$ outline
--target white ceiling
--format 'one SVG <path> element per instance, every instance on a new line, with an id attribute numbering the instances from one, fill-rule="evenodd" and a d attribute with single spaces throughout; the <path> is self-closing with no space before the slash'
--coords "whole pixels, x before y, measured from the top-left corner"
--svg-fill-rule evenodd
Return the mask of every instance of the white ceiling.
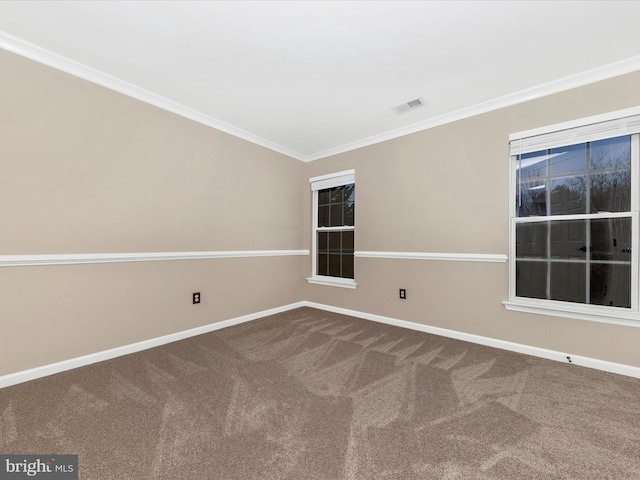
<path id="1" fill-rule="evenodd" d="M 261 1 L 144 1 L 0 1 L 0 46 L 302 160 L 312 160 L 571 87 L 640 69 L 640 1 Z M 421 96 L 427 106 L 398 116 L 391 108 Z"/>

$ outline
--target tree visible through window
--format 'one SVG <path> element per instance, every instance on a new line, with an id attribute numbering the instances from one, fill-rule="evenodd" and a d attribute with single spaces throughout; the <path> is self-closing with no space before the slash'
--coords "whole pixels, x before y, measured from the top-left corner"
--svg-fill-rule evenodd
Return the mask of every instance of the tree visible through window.
<path id="1" fill-rule="evenodd" d="M 519 297 L 618 307 L 631 308 L 632 270 L 632 239 L 635 229 L 631 204 L 632 135 L 617 137 L 524 153 L 512 157 L 515 167 L 515 216 L 513 220 L 515 232 L 515 296 Z"/>
<path id="2" fill-rule="evenodd" d="M 355 189 L 355 184 L 349 184 L 318 191 L 317 226 L 317 253 L 316 274 L 321 275 L 354 279 L 354 227 Z"/>
<path id="3" fill-rule="evenodd" d="M 355 170 L 349 170 L 312 178 L 310 180 L 313 199 L 312 277 L 308 279 L 309 282 L 351 288 L 355 288 L 354 248 L 355 234 Z"/>

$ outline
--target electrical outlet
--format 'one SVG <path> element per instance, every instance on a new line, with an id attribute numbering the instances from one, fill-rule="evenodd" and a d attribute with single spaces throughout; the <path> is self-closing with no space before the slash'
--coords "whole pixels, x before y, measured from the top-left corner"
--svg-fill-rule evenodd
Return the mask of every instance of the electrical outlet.
<path id="1" fill-rule="evenodd" d="M 201 299 L 201 295 L 200 292 L 196 292 L 194 293 L 193 294 L 193 304 L 199 304 Z"/>
<path id="2" fill-rule="evenodd" d="M 402 299 L 406 299 L 406 289 L 399 289 L 399 298 Z"/>

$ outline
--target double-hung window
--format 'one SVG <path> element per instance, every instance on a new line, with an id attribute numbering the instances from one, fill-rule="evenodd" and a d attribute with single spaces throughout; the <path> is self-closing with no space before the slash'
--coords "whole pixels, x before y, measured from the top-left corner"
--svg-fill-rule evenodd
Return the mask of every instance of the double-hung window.
<path id="1" fill-rule="evenodd" d="M 640 155 L 640 108 L 622 111 L 510 136 L 511 173 L 510 278 L 510 300 L 504 304 L 511 309 L 603 321 L 626 323 L 639 321 L 638 284 L 638 170 Z"/>
<path id="2" fill-rule="evenodd" d="M 351 288 L 355 288 L 354 273 L 355 200 L 355 173 L 353 169 L 333 174 L 310 178 L 313 199 L 312 266 L 313 275 L 308 282 L 333 285 Z"/>

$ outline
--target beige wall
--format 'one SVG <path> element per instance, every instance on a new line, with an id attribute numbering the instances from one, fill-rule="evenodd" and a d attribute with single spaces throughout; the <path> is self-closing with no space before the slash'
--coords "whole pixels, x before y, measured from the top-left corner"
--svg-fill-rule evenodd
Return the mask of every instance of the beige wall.
<path id="1" fill-rule="evenodd" d="M 308 232 L 301 230 L 302 218 L 309 215 L 300 202 L 306 187 L 303 163 L 10 53 L 0 49 L 0 216 L 1 222 L 0 255 L 27 254 L 218 251 L 223 250 L 300 250 Z M 31 368 L 299 301 L 301 297 L 301 276 L 306 256 L 149 262 L 142 263 L 0 268 L 0 375 Z M 202 304 L 191 305 L 191 292 L 202 292 Z"/>
<path id="2" fill-rule="evenodd" d="M 508 254 L 508 137 L 510 133 L 640 104 L 640 72 L 507 108 L 307 164 L 276 153 L 4 51 L 0 50 L 0 217 L 2 221 L 0 255 L 21 254 L 209 251 L 232 250 L 296 250 L 310 247 L 310 204 L 309 177 L 353 168 L 357 169 L 356 249 L 362 251 L 400 251 Z M 132 263 L 0 268 L 0 376 L 304 300 L 306 300 L 640 367 L 640 328 L 508 312 L 501 303 L 508 298 L 508 264 L 356 258 L 357 290 L 307 284 L 304 278 L 310 274 L 310 257 L 292 256 Z M 203 304 L 191 306 L 191 292 L 202 291 Z M 407 288 L 408 300 L 398 300 L 398 288 Z"/>
<path id="3" fill-rule="evenodd" d="M 474 117 L 308 164 L 307 173 L 309 177 L 351 168 L 356 169 L 356 251 L 508 254 L 508 170 L 508 137 L 511 133 L 615 110 L 640 105 L 640 73 L 635 73 Z M 356 258 L 356 290 L 308 284 L 304 292 L 306 300 L 484 336 L 632 365 L 640 366 L 640 328 L 622 326 L 507 311 L 502 304 L 508 297 L 508 265 L 504 263 L 484 263 Z M 407 288 L 407 301 L 398 300 L 398 288 Z"/>

